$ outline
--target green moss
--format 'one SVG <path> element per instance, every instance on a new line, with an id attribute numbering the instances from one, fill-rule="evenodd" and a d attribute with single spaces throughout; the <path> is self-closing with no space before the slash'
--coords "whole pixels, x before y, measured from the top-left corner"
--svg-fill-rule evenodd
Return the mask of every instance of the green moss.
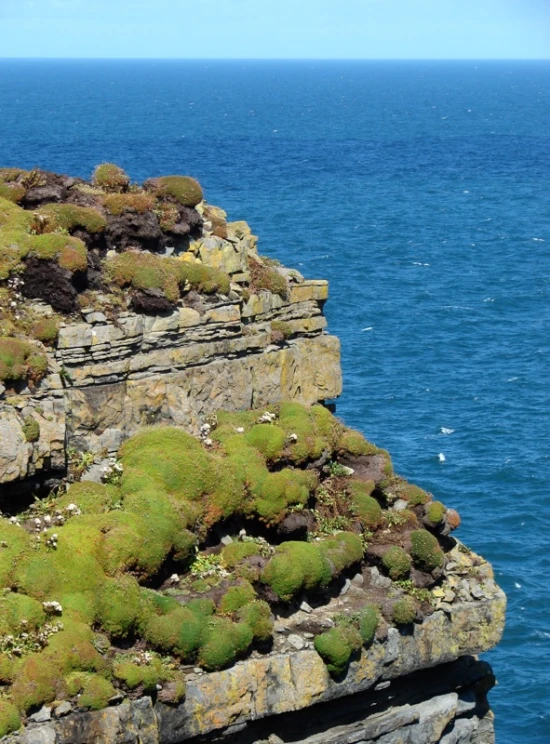
<path id="1" fill-rule="evenodd" d="M 250 484 L 250 491 L 253 498 L 250 504 L 250 511 L 257 514 L 263 521 L 269 524 L 275 524 L 281 521 L 286 515 L 289 507 L 295 505 L 305 505 L 309 498 L 310 492 L 317 484 L 315 477 L 311 472 L 287 469 L 272 473 L 266 471 Z"/>
<path id="2" fill-rule="evenodd" d="M 73 696 L 79 694 L 78 703 L 79 707 L 97 710 L 107 707 L 109 701 L 116 693 L 115 689 L 107 679 L 98 675 L 80 672 L 76 672 L 67 676 L 66 681 L 68 694 Z"/>
<path id="3" fill-rule="evenodd" d="M 180 607 L 162 616 L 153 616 L 149 617 L 144 628 L 144 635 L 147 641 L 160 651 L 172 653 L 178 656 L 185 661 L 193 661 L 201 645 L 206 621 L 206 617 L 185 607 Z"/>
<path id="4" fill-rule="evenodd" d="M 170 197 L 186 207 L 196 207 L 203 199 L 203 192 L 199 182 L 190 177 L 184 176 L 165 176 L 151 180 L 147 185 L 153 188 L 159 196 Z"/>
<path id="5" fill-rule="evenodd" d="M 16 570 L 21 564 L 24 557 L 30 553 L 31 549 L 31 539 L 28 533 L 20 526 L 12 524 L 6 519 L 0 517 L 0 543 L 5 547 L 0 547 L 0 587 L 10 587 L 14 586 L 14 577 Z"/>
<path id="6" fill-rule="evenodd" d="M 274 556 L 265 567 L 262 576 L 262 581 L 270 586 L 283 601 L 290 601 L 302 591 L 310 591 L 328 585 L 332 577 L 329 563 L 316 545 L 302 542 L 285 542 L 278 547 Z"/>
<path id="7" fill-rule="evenodd" d="M 238 657 L 246 652 L 252 643 L 253 639 L 253 632 L 249 625 L 244 623 L 234 623 L 227 618 L 217 617 L 208 621 L 205 628 L 203 644 L 200 649 L 198 659 L 200 665 L 210 671 L 222 669 L 232 664 Z"/>
<path id="8" fill-rule="evenodd" d="M 21 721 L 19 713 L 16 707 L 12 703 L 7 700 L 0 698 L 0 738 L 16 731 L 21 727 Z"/>
<path id="9" fill-rule="evenodd" d="M 248 603 L 240 608 L 237 613 L 237 617 L 238 621 L 249 626 L 252 631 L 254 640 L 260 642 L 267 642 L 272 638 L 273 628 L 273 619 L 269 605 L 263 601 L 259 600 Z"/>
<path id="10" fill-rule="evenodd" d="M 97 604 L 98 620 L 104 630 L 116 639 L 126 639 L 132 637 L 136 632 L 138 627 L 142 621 L 144 612 L 141 590 L 135 578 L 128 576 L 121 576 L 115 579 L 106 580 L 100 592 Z"/>
<path id="11" fill-rule="evenodd" d="M 429 521 L 434 525 L 440 524 L 443 520 L 446 512 L 446 508 L 441 502 L 435 501 L 427 505 L 426 511 L 426 515 Z"/>
<path id="12" fill-rule="evenodd" d="M 253 259 L 249 259 L 248 263 L 248 267 L 250 274 L 250 287 L 255 292 L 266 290 L 278 295 L 283 299 L 287 299 L 289 292 L 287 280 L 278 270 L 265 265 Z"/>
<path id="13" fill-rule="evenodd" d="M 96 234 L 102 232 L 106 226 L 106 220 L 97 210 L 91 207 L 84 207 L 68 203 L 49 203 L 43 205 L 35 213 L 35 220 L 38 224 L 41 232 L 50 233 L 60 229 L 70 231 L 77 229 L 81 229 L 91 234 Z"/>
<path id="14" fill-rule="evenodd" d="M 104 206 L 109 213 L 114 216 L 118 216 L 126 212 L 133 212 L 141 214 L 153 210 L 155 207 L 156 200 L 151 194 L 139 193 L 111 194 L 105 195 L 103 199 Z"/>
<path id="15" fill-rule="evenodd" d="M 281 458 L 285 445 L 286 437 L 285 431 L 276 425 L 268 424 L 257 424 L 245 435 L 245 440 L 248 445 L 258 450 L 268 462 L 274 462 Z"/>
<path id="16" fill-rule="evenodd" d="M 33 338 L 46 344 L 53 344 L 57 339 L 59 331 L 58 321 L 54 318 L 45 318 L 35 321 L 30 329 L 30 333 Z"/>
<path id="17" fill-rule="evenodd" d="M 226 569 L 234 569 L 240 562 L 249 557 L 261 554 L 258 544 L 252 541 L 248 541 L 246 542 L 234 542 L 224 547 L 221 554 L 222 564 Z"/>
<path id="18" fill-rule="evenodd" d="M 405 578 L 409 573 L 412 565 L 411 560 L 407 553 L 400 546 L 394 546 L 384 553 L 382 560 L 383 565 L 387 571 L 391 579 L 396 580 Z"/>
<path id="19" fill-rule="evenodd" d="M 63 695 L 65 688 L 60 667 L 44 654 L 34 654 L 23 661 L 19 668 L 10 690 L 11 698 L 19 710 L 25 712 L 37 707 L 48 703 Z"/>
<path id="20" fill-rule="evenodd" d="M 400 625 L 404 625 L 412 623 L 416 616 L 416 606 L 412 597 L 406 596 L 394 602 L 392 610 L 392 619 L 395 624 Z"/>
<path id="21" fill-rule="evenodd" d="M 368 605 L 360 611 L 358 621 L 361 638 L 364 646 L 368 646 L 373 642 L 379 621 L 379 614 L 377 608 L 373 605 Z"/>
<path id="22" fill-rule="evenodd" d="M 357 641 L 357 637 L 351 628 L 335 627 L 315 638 L 314 643 L 315 650 L 321 657 L 326 665 L 328 670 L 332 675 L 339 676 L 345 672 L 349 663 L 352 654 L 356 649 Z M 359 644 L 362 643 L 359 636 Z"/>
<path id="23" fill-rule="evenodd" d="M 16 183 L 10 184 L 0 183 L 0 197 L 10 201 L 14 203 L 20 202 L 24 197 L 26 193 L 25 187 Z"/>
<path id="24" fill-rule="evenodd" d="M 419 568 L 428 572 L 442 566 L 444 561 L 444 554 L 436 538 L 426 530 L 421 529 L 412 532 L 410 536 L 411 542 L 411 554 L 414 564 Z"/>
<path id="25" fill-rule="evenodd" d="M 15 674 L 15 665 L 13 660 L 4 654 L 0 653 L 0 685 L 5 685 L 9 684 L 13 681 Z"/>
<path id="26" fill-rule="evenodd" d="M 348 454 L 353 456 L 372 455 L 379 453 L 379 449 L 374 445 L 366 440 L 364 436 L 360 432 L 347 428 L 342 433 L 337 442 L 337 451 L 342 454 Z"/>
<path id="27" fill-rule="evenodd" d="M 212 599 L 206 598 L 197 598 L 188 602 L 185 606 L 188 609 L 199 616 L 208 617 L 214 614 L 216 608 L 215 604 Z"/>
<path id="28" fill-rule="evenodd" d="M 24 422 L 22 429 L 23 434 L 25 437 L 26 441 L 30 443 L 38 441 L 40 437 L 40 426 L 37 420 L 33 416 L 29 415 L 25 417 Z"/>
<path id="29" fill-rule="evenodd" d="M 48 234 L 35 235 L 29 236 L 28 249 L 28 254 L 42 260 L 56 260 L 59 266 L 71 272 L 84 271 L 87 269 L 87 250 L 85 245 L 80 239 L 59 233 L 46 233 Z"/>
<path id="30" fill-rule="evenodd" d="M 219 605 L 219 610 L 221 613 L 230 614 L 235 612 L 247 604 L 254 601 L 256 598 L 256 594 L 252 586 L 247 582 L 242 582 L 240 584 L 230 587 L 223 596 Z"/>
<path id="31" fill-rule="evenodd" d="M 123 661 L 115 664 L 113 669 L 114 677 L 124 683 L 129 690 L 133 690 L 142 685 L 144 694 L 152 695 L 156 693 L 158 684 L 168 681 L 171 677 L 170 672 L 166 669 L 158 658 L 154 658 L 149 664 L 137 664 L 130 661 Z"/>
<path id="32" fill-rule="evenodd" d="M 323 428 L 319 415 L 315 414 L 314 410 L 292 402 L 285 402 L 280 405 L 278 424 L 285 432 L 289 439 L 294 434 L 298 439 L 290 442 L 285 453 L 295 464 L 300 465 L 306 462 L 318 460 L 325 450 L 331 451 L 332 447 L 326 436 L 318 430 Z M 317 425 L 318 420 L 321 426 Z"/>
<path id="33" fill-rule="evenodd" d="M 34 346 L 26 341 L 12 338 L 0 337 L 0 382 L 16 382 L 26 380 L 37 382 L 46 374 L 48 367 L 47 356 Z"/>
<path id="34" fill-rule="evenodd" d="M 128 251 L 111 258 L 107 259 L 104 266 L 106 275 L 116 284 L 122 288 L 130 286 L 135 289 L 144 290 L 156 289 L 161 290 L 170 301 L 175 302 L 180 297 L 177 260 L 144 252 Z"/>
<path id="35" fill-rule="evenodd" d="M 272 335 L 272 342 L 276 342 L 282 340 L 286 340 L 292 337 L 294 332 L 290 323 L 283 321 L 276 321 L 271 322 L 270 326 Z"/>
<path id="36" fill-rule="evenodd" d="M 375 485 L 373 481 L 365 482 L 351 479 L 346 485 L 346 488 L 350 494 L 353 506 L 364 527 L 369 531 L 375 530 L 382 523 L 382 510 L 376 499 L 371 495 L 375 489 Z"/>
<path id="37" fill-rule="evenodd" d="M 229 275 L 222 271 L 199 263 L 192 263 L 177 259 L 179 264 L 178 273 L 180 284 L 185 285 L 198 292 L 210 295 L 217 294 L 228 295 L 230 290 L 230 279 Z"/>
<path id="38" fill-rule="evenodd" d="M 10 592 L 0 596 L 0 633 L 5 634 L 9 633 L 14 634 L 22 632 L 29 632 L 40 628 L 46 620 L 45 614 L 41 603 L 32 598 L 20 593 Z"/>
<path id="39" fill-rule="evenodd" d="M 57 502 L 57 508 L 64 510 L 71 504 L 75 504 L 84 515 L 100 514 L 104 513 L 110 509 L 116 501 L 120 499 L 119 491 L 115 486 L 87 481 L 81 481 L 71 485 L 68 491 L 59 498 Z"/>
<path id="40" fill-rule="evenodd" d="M 334 575 L 338 575 L 345 569 L 362 560 L 363 554 L 363 545 L 360 536 L 356 534 L 348 532 L 340 532 L 330 538 L 321 541 L 317 544 L 320 551 L 323 556 L 334 568 Z"/>
<path id="41" fill-rule="evenodd" d="M 426 504 L 431 500 L 431 496 L 425 491 L 417 486 L 410 484 L 404 484 L 399 490 L 400 496 L 409 502 L 410 506 L 414 506 Z"/>
<path id="42" fill-rule="evenodd" d="M 118 192 L 125 191 L 131 181 L 122 168 L 113 164 L 108 163 L 104 163 L 97 166 L 93 173 L 92 180 L 94 185 L 106 191 L 113 192 Z"/>

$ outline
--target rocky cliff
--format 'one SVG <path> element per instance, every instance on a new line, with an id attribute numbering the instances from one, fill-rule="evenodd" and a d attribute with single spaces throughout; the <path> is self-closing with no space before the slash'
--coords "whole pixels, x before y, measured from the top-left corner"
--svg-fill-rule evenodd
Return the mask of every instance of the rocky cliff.
<path id="1" fill-rule="evenodd" d="M 281 742 L 490 744 L 495 738 L 486 694 L 495 682 L 490 667 L 475 656 L 498 643 L 504 626 L 505 597 L 494 581 L 490 565 L 451 536 L 461 521 L 457 513 L 393 472 L 390 455 L 340 423 L 322 404 L 341 392 L 338 339 L 327 335 L 323 307 L 329 293 L 325 281 L 312 281 L 257 254 L 257 240 L 244 222 L 228 223 L 224 211 L 207 204 L 197 181 L 175 175 L 132 185 L 122 169 L 106 163 L 95 170 L 91 183 L 41 171 L 0 170 L 0 510 L 0 735 L 13 744 L 110 742 Z"/>

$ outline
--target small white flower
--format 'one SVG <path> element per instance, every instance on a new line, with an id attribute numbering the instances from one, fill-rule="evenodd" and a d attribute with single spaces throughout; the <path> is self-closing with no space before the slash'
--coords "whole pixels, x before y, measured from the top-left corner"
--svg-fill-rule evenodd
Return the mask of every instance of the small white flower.
<path id="1" fill-rule="evenodd" d="M 236 431 L 238 432 L 236 433 L 244 433 L 245 430 L 244 427 L 237 427 Z"/>

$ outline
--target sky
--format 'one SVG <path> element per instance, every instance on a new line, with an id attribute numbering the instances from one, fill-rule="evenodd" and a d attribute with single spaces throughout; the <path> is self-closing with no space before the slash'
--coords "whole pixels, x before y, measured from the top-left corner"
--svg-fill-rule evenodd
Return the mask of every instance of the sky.
<path id="1" fill-rule="evenodd" d="M 0 0 L 1 57 L 194 58 L 381 59 L 550 59 L 550 0 Z"/>

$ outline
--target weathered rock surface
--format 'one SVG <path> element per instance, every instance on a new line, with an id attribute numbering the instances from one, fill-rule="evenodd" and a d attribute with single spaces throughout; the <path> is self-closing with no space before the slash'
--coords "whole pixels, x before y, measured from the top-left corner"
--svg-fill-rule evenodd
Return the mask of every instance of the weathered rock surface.
<path id="1" fill-rule="evenodd" d="M 86 322 L 69 324 L 61 328 L 56 351 L 50 355 L 50 373 L 34 390 L 24 389 L 12 398 L 0 397 L 0 483 L 8 483 L 50 471 L 65 469 L 67 448 L 112 454 L 124 440 L 144 426 L 159 423 L 181 425 L 196 433 L 205 417 L 220 409 L 235 410 L 258 407 L 290 399 L 307 404 L 338 396 L 341 391 L 339 340 L 325 333 L 326 322 L 321 307 L 327 296 L 327 282 L 305 281 L 294 286 L 287 301 L 268 291 L 252 294 L 247 301 L 203 301 L 198 309 L 186 306 L 160 316 L 123 313 L 114 324 L 98 312 L 87 316 Z M 40 422 L 40 436 L 36 442 L 27 442 L 23 432 L 24 419 L 29 413 Z M 277 344 L 272 343 L 271 321 L 287 322 L 292 336 Z"/>
<path id="2" fill-rule="evenodd" d="M 22 733 L 5 739 L 6 744 L 33 744 L 38 741 L 56 744 L 170 744 L 214 741 L 223 733 L 225 741 L 242 743 L 258 741 L 274 732 L 292 730 L 290 715 L 306 710 L 312 730 L 318 725 L 317 716 L 332 710 L 332 717 L 322 723 L 322 732 L 304 736 L 307 726 L 302 722 L 290 739 L 280 733 L 283 741 L 313 744 L 352 744 L 375 741 L 390 744 L 429 744 L 437 742 L 475 744 L 488 744 L 491 740 L 491 718 L 484 694 L 495 683 L 489 666 L 475 661 L 472 656 L 493 647 L 500 639 L 503 632 L 506 600 L 499 589 L 493 599 L 475 603 L 457 604 L 449 613 L 435 612 L 411 631 L 393 631 L 385 640 L 377 640 L 351 664 L 344 679 L 333 680 L 316 651 L 307 650 L 248 659 L 223 672 L 188 676 L 185 702 L 177 706 L 168 706 L 145 697 L 97 712 L 76 712 L 58 720 L 31 725 Z M 362 694 L 360 710 L 351 716 L 352 721 L 338 722 Z M 439 669 L 424 673 L 422 684 L 411 682 L 415 675 L 435 667 Z"/>

